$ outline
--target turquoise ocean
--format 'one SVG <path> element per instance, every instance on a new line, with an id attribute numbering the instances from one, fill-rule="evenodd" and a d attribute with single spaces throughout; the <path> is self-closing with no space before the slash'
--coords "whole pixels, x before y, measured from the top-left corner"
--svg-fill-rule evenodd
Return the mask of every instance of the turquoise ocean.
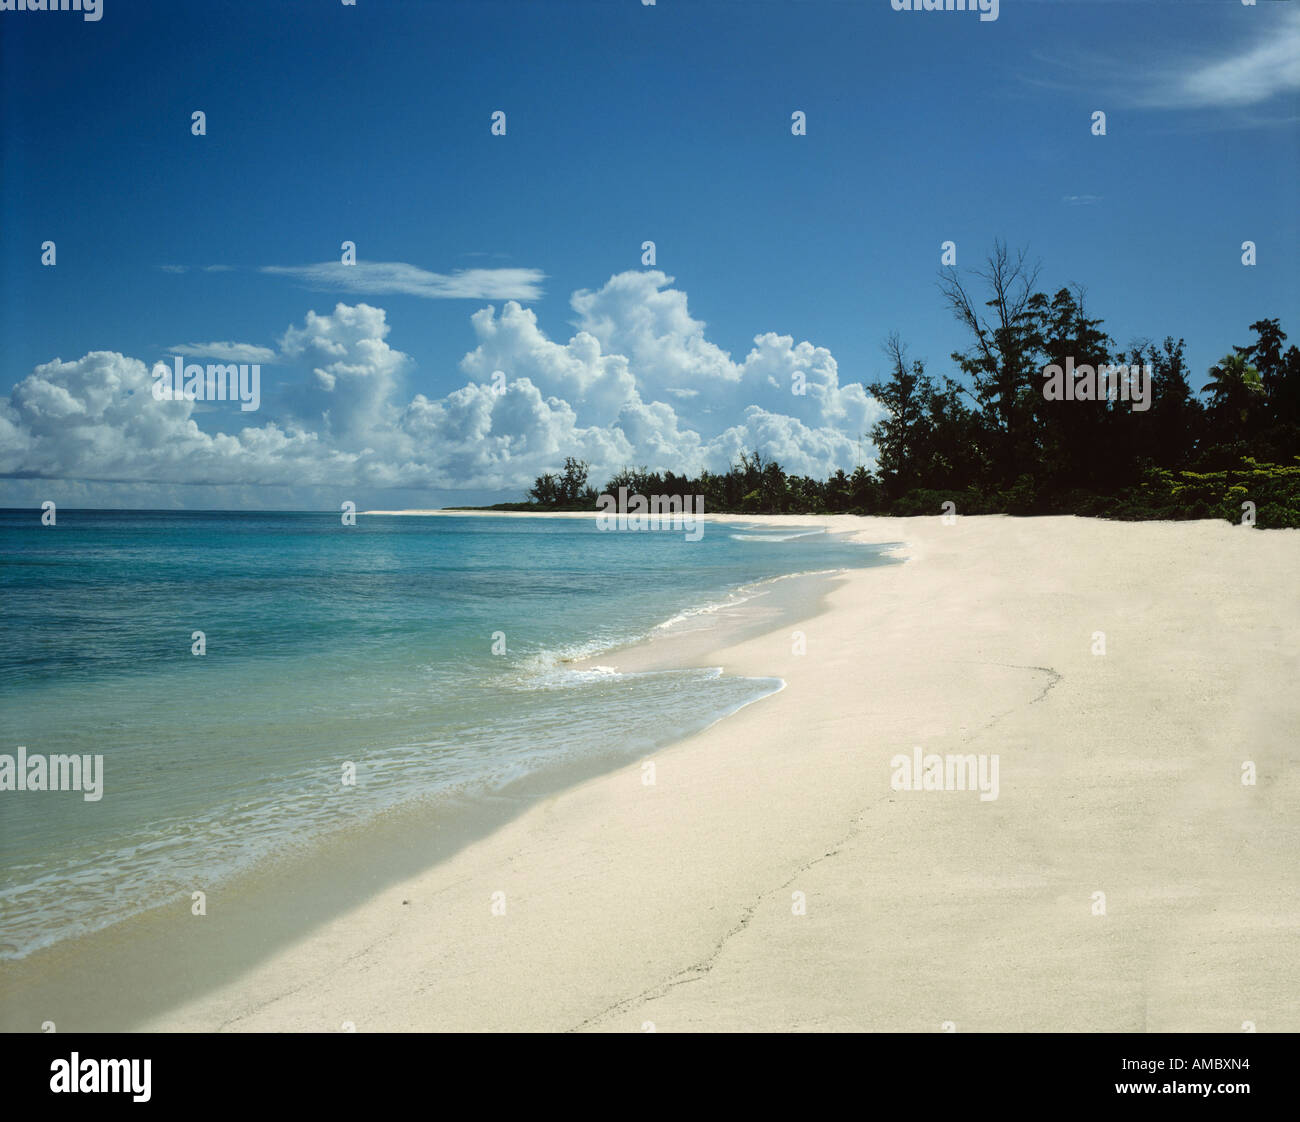
<path id="1" fill-rule="evenodd" d="M 710 613 L 778 577 L 888 563 L 881 546 L 858 545 L 824 532 L 710 524 L 695 543 L 679 532 L 600 532 L 592 519 L 360 516 L 351 528 L 337 514 L 59 511 L 56 526 L 41 526 L 39 511 L 0 511 L 0 753 L 102 755 L 103 798 L 88 803 L 79 792 L 0 791 L 0 958 L 17 958 L 68 936 L 97 929 L 393 808 L 443 798 L 474 799 L 528 774 L 613 753 L 631 760 L 689 734 L 781 687 L 778 680 L 741 678 L 706 669 L 627 674 L 567 664 L 677 626 L 706 626 Z M 206 654 L 192 654 L 195 631 L 204 632 Z M 345 763 L 355 766 L 355 784 L 343 783 Z"/>

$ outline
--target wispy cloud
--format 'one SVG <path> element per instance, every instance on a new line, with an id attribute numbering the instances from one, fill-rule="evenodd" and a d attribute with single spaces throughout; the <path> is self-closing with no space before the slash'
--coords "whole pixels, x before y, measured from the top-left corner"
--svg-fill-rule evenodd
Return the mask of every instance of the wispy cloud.
<path id="1" fill-rule="evenodd" d="M 1300 11 L 1291 10 L 1281 14 L 1277 22 L 1266 28 L 1261 28 L 1248 44 L 1190 61 L 1167 64 L 1148 73 L 1146 85 L 1138 95 L 1139 104 L 1154 108 L 1242 108 L 1261 104 L 1279 95 L 1300 91 Z"/>
<path id="2" fill-rule="evenodd" d="M 190 343 L 167 348 L 170 353 L 186 357 L 197 357 L 239 363 L 272 363 L 278 356 L 273 349 L 251 344 L 228 342 L 212 342 L 210 343 Z"/>
<path id="3" fill-rule="evenodd" d="M 188 272 L 200 270 L 207 273 L 226 272 L 235 270 L 233 266 L 221 264 L 209 265 L 200 267 L 196 266 L 168 264 L 158 266 L 162 271 L 172 274 L 184 274 Z"/>
<path id="4" fill-rule="evenodd" d="M 1296 96 L 1300 91 L 1300 11 L 1292 9 L 1276 13 L 1245 7 L 1255 26 L 1244 36 L 1227 37 L 1213 48 L 1166 42 L 1158 46 L 1133 46 L 1128 53 L 1057 52 L 1031 51 L 1038 68 L 1018 74 L 1020 81 L 1031 87 L 1077 93 L 1081 87 L 1103 90 L 1118 103 L 1149 110 L 1221 110 L 1222 117 L 1202 116 L 1196 123 L 1197 132 L 1212 128 L 1268 127 L 1296 121 Z"/>
<path id="5" fill-rule="evenodd" d="M 263 266 L 261 273 L 291 277 L 310 289 L 366 295 L 404 294 L 429 299 L 479 299 L 533 301 L 541 298 L 545 274 L 534 268 L 473 269 L 459 270 L 450 274 L 434 273 L 405 262 L 358 262 L 352 266 L 336 261 L 299 266 Z"/>
<path id="6" fill-rule="evenodd" d="M 1090 194 L 1082 194 L 1080 195 L 1067 195 L 1062 198 L 1062 202 L 1068 205 L 1075 206 L 1087 206 L 1094 205 L 1102 200 L 1102 196 Z"/>

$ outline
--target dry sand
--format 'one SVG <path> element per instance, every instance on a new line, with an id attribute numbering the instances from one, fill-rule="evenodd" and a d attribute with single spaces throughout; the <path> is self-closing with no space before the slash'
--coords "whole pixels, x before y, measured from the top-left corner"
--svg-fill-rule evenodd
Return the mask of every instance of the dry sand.
<path id="1" fill-rule="evenodd" d="M 1300 531 L 1256 531 L 1221 523 L 1121 524 L 1071 518 L 864 519 L 849 517 L 746 520 L 851 528 L 870 541 L 906 541 L 906 564 L 847 573 L 805 623 L 806 654 L 786 627 L 712 655 L 728 672 L 785 678 L 788 687 L 653 758 L 654 784 L 640 762 L 549 797 L 448 859 L 342 913 L 233 980 L 141 1027 L 170 1030 L 513 1030 L 800 1030 L 1033 1031 L 1300 1030 L 1300 803 L 1297 786 Z M 982 802 L 975 791 L 894 791 L 889 760 L 920 745 L 926 752 L 998 755 L 1000 797 Z M 1244 762 L 1253 762 L 1258 782 L 1242 784 Z"/>

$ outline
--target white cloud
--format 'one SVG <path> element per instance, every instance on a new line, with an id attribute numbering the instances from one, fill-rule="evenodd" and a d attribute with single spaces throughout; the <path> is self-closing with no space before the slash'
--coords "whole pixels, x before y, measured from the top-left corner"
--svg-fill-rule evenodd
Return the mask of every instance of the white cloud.
<path id="1" fill-rule="evenodd" d="M 347 455 L 325 448 L 315 434 L 300 430 L 286 430 L 273 423 L 235 436 L 203 433 L 194 420 L 195 403 L 185 400 L 158 402 L 152 396 L 153 379 L 142 361 L 113 352 L 98 351 L 70 363 L 57 359 L 37 367 L 0 405 L 0 431 L 6 436 L 0 460 L 2 474 L 107 481 L 257 483 L 269 481 L 309 465 L 313 475 L 329 474 L 347 463 Z"/>
<path id="2" fill-rule="evenodd" d="M 1300 89 L 1300 11 L 1280 12 L 1275 23 L 1270 13 L 1261 12 L 1263 24 L 1249 44 L 1222 53 L 1217 57 L 1204 57 L 1190 62 L 1186 59 L 1147 72 L 1140 103 L 1157 108 L 1241 108 L 1261 104 L 1280 94 L 1293 93 Z"/>
<path id="3" fill-rule="evenodd" d="M 735 462 L 742 451 L 758 449 L 769 459 L 775 459 L 790 473 L 824 478 L 837 467 L 850 468 L 854 465 L 857 433 L 850 434 L 828 427 L 810 428 L 794 417 L 767 412 L 752 404 L 744 410 L 744 423 L 727 429 L 713 444 L 725 463 Z"/>
<path id="4" fill-rule="evenodd" d="M 407 263 L 359 261 L 351 266 L 335 261 L 299 266 L 263 266 L 261 273 L 291 277 L 309 288 L 321 291 L 336 291 L 364 295 L 404 294 L 431 299 L 505 299 L 533 301 L 541 298 L 545 274 L 539 270 L 528 268 L 467 269 L 448 274 L 435 273 Z"/>
<path id="5" fill-rule="evenodd" d="M 37 367 L 0 405 L 0 474 L 138 485 L 273 488 L 339 487 L 522 490 L 538 473 L 555 469 L 568 454 L 589 460 L 596 484 L 624 463 L 690 472 L 725 469 L 743 450 L 758 450 L 793 472 L 821 476 L 856 463 L 857 441 L 881 412 L 858 384 L 841 385 L 835 358 L 824 348 L 769 331 L 758 335 L 741 363 L 706 338 L 704 324 L 689 315 L 685 297 L 662 273 L 620 273 L 599 290 L 575 294 L 576 330 L 566 342 L 548 338 L 532 312 L 514 301 L 474 312 L 470 322 L 478 344 L 460 363 L 467 383 L 441 397 L 403 397 L 403 379 L 414 363 L 387 341 L 391 329 L 383 308 L 339 303 L 330 313 L 310 312 L 281 338 L 278 364 L 299 366 L 300 380 L 280 388 L 285 414 L 259 424 L 257 414 L 231 413 L 223 419 L 247 426 L 234 432 L 206 432 L 214 410 L 188 401 L 155 402 L 145 362 L 113 352 L 93 352 L 74 362 L 53 361 Z M 232 359 L 268 350 L 251 344 L 211 343 L 176 350 Z M 794 395 L 795 374 L 803 378 L 807 393 Z M 494 387 L 495 372 L 503 374 L 504 393 Z"/>
<path id="6" fill-rule="evenodd" d="M 578 317 L 576 326 L 596 339 L 605 351 L 625 355 L 641 397 L 651 400 L 673 397 L 695 417 L 737 415 L 746 404 L 759 404 L 773 413 L 794 415 L 810 425 L 833 424 L 855 431 L 868 426 L 877 416 L 860 385 L 840 386 L 837 365 L 829 350 L 770 331 L 753 337 L 753 347 L 741 363 L 705 337 L 706 324 L 689 315 L 686 293 L 671 287 L 674 279 L 656 270 L 618 274 L 599 291 L 579 291 L 570 301 Z"/>
<path id="7" fill-rule="evenodd" d="M 654 394 L 668 386 L 705 391 L 712 386 L 738 383 L 742 375 L 727 353 L 704 337 L 706 324 L 689 315 L 686 294 L 670 287 L 674 279 L 656 270 L 640 272 L 630 271 L 611 277 L 604 287 L 595 291 L 582 290 L 574 294 L 570 303 L 578 315 L 577 326 L 594 337 L 607 352 L 626 355 L 636 370 L 638 380 Z"/>
<path id="8" fill-rule="evenodd" d="M 319 410 L 320 418 L 336 438 L 359 443 L 380 442 L 396 420 L 398 408 L 394 400 L 399 378 L 410 362 L 409 357 L 389 346 L 385 339 L 390 330 L 384 310 L 363 303 L 353 306 L 338 304 L 331 316 L 309 312 L 302 327 L 289 327 L 279 344 L 284 357 L 312 363 L 313 380 L 306 393 L 310 408 Z"/>
<path id="9" fill-rule="evenodd" d="M 599 340 L 586 331 L 580 331 L 566 344 L 550 340 L 540 328 L 535 313 L 512 301 L 506 303 L 499 314 L 491 307 L 476 312 L 470 319 L 479 341 L 478 347 L 461 361 L 461 369 L 470 377 L 488 383 L 498 369 L 510 378 L 527 377 L 542 389 L 572 402 L 596 424 L 612 423 L 622 405 L 636 396 L 638 381 L 625 354 L 605 352 Z"/>
<path id="10" fill-rule="evenodd" d="M 188 357 L 197 357 L 222 362 L 249 363 L 273 363 L 277 356 L 273 349 L 251 344 L 228 342 L 213 342 L 211 343 L 191 343 L 168 348 L 168 353 Z"/>

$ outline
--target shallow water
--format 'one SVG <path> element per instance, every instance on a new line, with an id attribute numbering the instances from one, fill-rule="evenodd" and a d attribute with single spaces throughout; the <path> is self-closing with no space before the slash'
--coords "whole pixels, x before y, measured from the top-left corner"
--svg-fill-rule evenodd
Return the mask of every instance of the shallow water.
<path id="1" fill-rule="evenodd" d="M 480 798 L 525 775 L 613 751 L 634 757 L 673 742 L 779 687 L 780 682 L 723 675 L 713 668 L 622 673 L 579 660 L 670 628 L 694 628 L 754 593 L 743 588 L 784 574 L 887 563 L 879 547 L 852 544 L 830 534 L 711 525 L 695 543 L 679 532 L 599 532 L 591 519 L 363 516 L 350 528 L 332 514 L 59 511 L 57 527 L 43 527 L 34 511 L 0 512 L 0 753 L 102 755 L 104 796 L 93 803 L 76 791 L 0 791 L 0 957 L 17 957 L 75 933 L 90 931 L 396 806 L 423 800 Z M 204 633 L 205 654 L 192 654 L 195 631 Z"/>

